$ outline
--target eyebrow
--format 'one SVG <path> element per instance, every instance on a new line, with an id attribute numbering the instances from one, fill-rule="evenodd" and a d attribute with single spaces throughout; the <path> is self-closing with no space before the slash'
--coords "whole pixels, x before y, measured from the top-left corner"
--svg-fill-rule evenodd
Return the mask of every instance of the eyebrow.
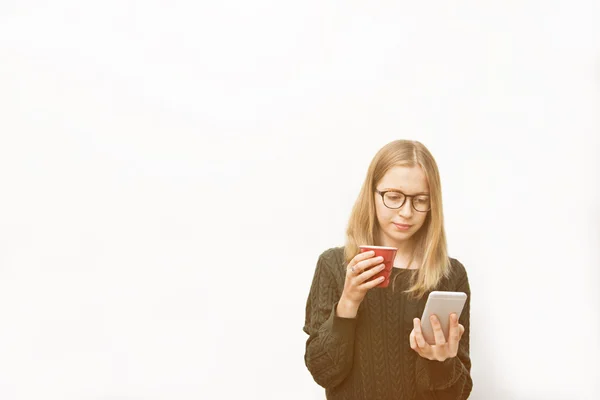
<path id="1" fill-rule="evenodd" d="M 394 188 L 385 188 L 379 191 L 392 191 L 399 192 L 405 194 L 407 194 L 398 189 Z M 412 195 L 429 195 L 429 193 L 427 192 L 419 192 Z"/>

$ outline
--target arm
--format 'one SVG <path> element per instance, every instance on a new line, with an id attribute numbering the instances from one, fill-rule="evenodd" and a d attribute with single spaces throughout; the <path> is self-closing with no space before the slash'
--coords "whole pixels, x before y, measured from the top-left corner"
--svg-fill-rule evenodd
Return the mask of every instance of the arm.
<path id="1" fill-rule="evenodd" d="M 339 384 L 346 378 L 353 364 L 354 344 L 354 338 L 356 323 L 356 318 L 342 318 L 336 312 L 341 295 L 326 260 L 321 255 L 318 261 L 307 302 L 305 324 L 303 329 L 309 336 L 306 343 L 305 364 L 316 382 L 324 388 L 330 388 Z"/>
<path id="2" fill-rule="evenodd" d="M 462 282 L 455 291 L 461 291 L 466 293 L 468 297 L 461 315 L 458 322 L 463 325 L 465 329 L 460 341 L 457 356 L 441 362 L 420 357 L 418 357 L 416 365 L 417 382 L 421 391 L 432 393 L 433 398 L 437 400 L 462 400 L 468 398 L 471 392 L 473 384 L 470 373 L 471 367 L 471 362 L 469 354 L 470 328 L 470 302 L 471 298 L 470 287 L 466 273 Z"/>

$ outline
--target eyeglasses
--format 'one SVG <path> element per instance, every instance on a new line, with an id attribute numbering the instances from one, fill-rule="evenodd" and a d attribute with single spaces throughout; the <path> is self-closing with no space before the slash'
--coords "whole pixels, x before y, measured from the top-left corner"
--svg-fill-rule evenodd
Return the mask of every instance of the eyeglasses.
<path id="1" fill-rule="evenodd" d="M 397 209 L 401 208 L 404 204 L 407 198 L 411 198 L 411 204 L 414 210 L 420 212 L 425 212 L 430 211 L 431 207 L 429 195 L 407 195 L 399 191 L 381 191 L 375 190 L 375 192 L 382 196 L 383 204 L 388 208 L 393 209 Z"/>

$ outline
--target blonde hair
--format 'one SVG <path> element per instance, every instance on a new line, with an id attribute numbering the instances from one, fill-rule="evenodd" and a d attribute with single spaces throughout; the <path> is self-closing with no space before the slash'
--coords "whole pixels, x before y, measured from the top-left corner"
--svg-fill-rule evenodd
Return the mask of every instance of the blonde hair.
<path id="1" fill-rule="evenodd" d="M 400 166 L 420 166 L 426 176 L 429 187 L 431 208 L 421 228 L 413 236 L 414 246 L 409 266 L 414 259 L 421 261 L 418 270 L 413 276 L 408 289 L 403 292 L 415 298 L 421 298 L 427 291 L 432 290 L 445 277 L 450 276 L 450 262 L 448 256 L 444 226 L 440 176 L 435 160 L 427 148 L 421 142 L 408 140 L 397 140 L 389 143 L 379 150 L 372 160 L 360 192 L 351 213 L 346 232 L 346 240 L 344 254 L 347 264 L 360 252 L 359 245 L 382 245 L 378 243 L 379 235 L 379 225 L 377 221 L 374 194 L 376 186 L 391 167 Z"/>

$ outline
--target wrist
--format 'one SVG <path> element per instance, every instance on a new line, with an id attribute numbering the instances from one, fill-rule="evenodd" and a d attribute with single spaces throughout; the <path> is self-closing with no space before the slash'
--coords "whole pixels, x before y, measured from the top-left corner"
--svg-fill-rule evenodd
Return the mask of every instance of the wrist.
<path id="1" fill-rule="evenodd" d="M 346 298 L 342 295 L 339 302 L 337 306 L 336 313 L 338 317 L 347 318 L 355 318 L 357 314 L 360 303 L 354 302 Z"/>

